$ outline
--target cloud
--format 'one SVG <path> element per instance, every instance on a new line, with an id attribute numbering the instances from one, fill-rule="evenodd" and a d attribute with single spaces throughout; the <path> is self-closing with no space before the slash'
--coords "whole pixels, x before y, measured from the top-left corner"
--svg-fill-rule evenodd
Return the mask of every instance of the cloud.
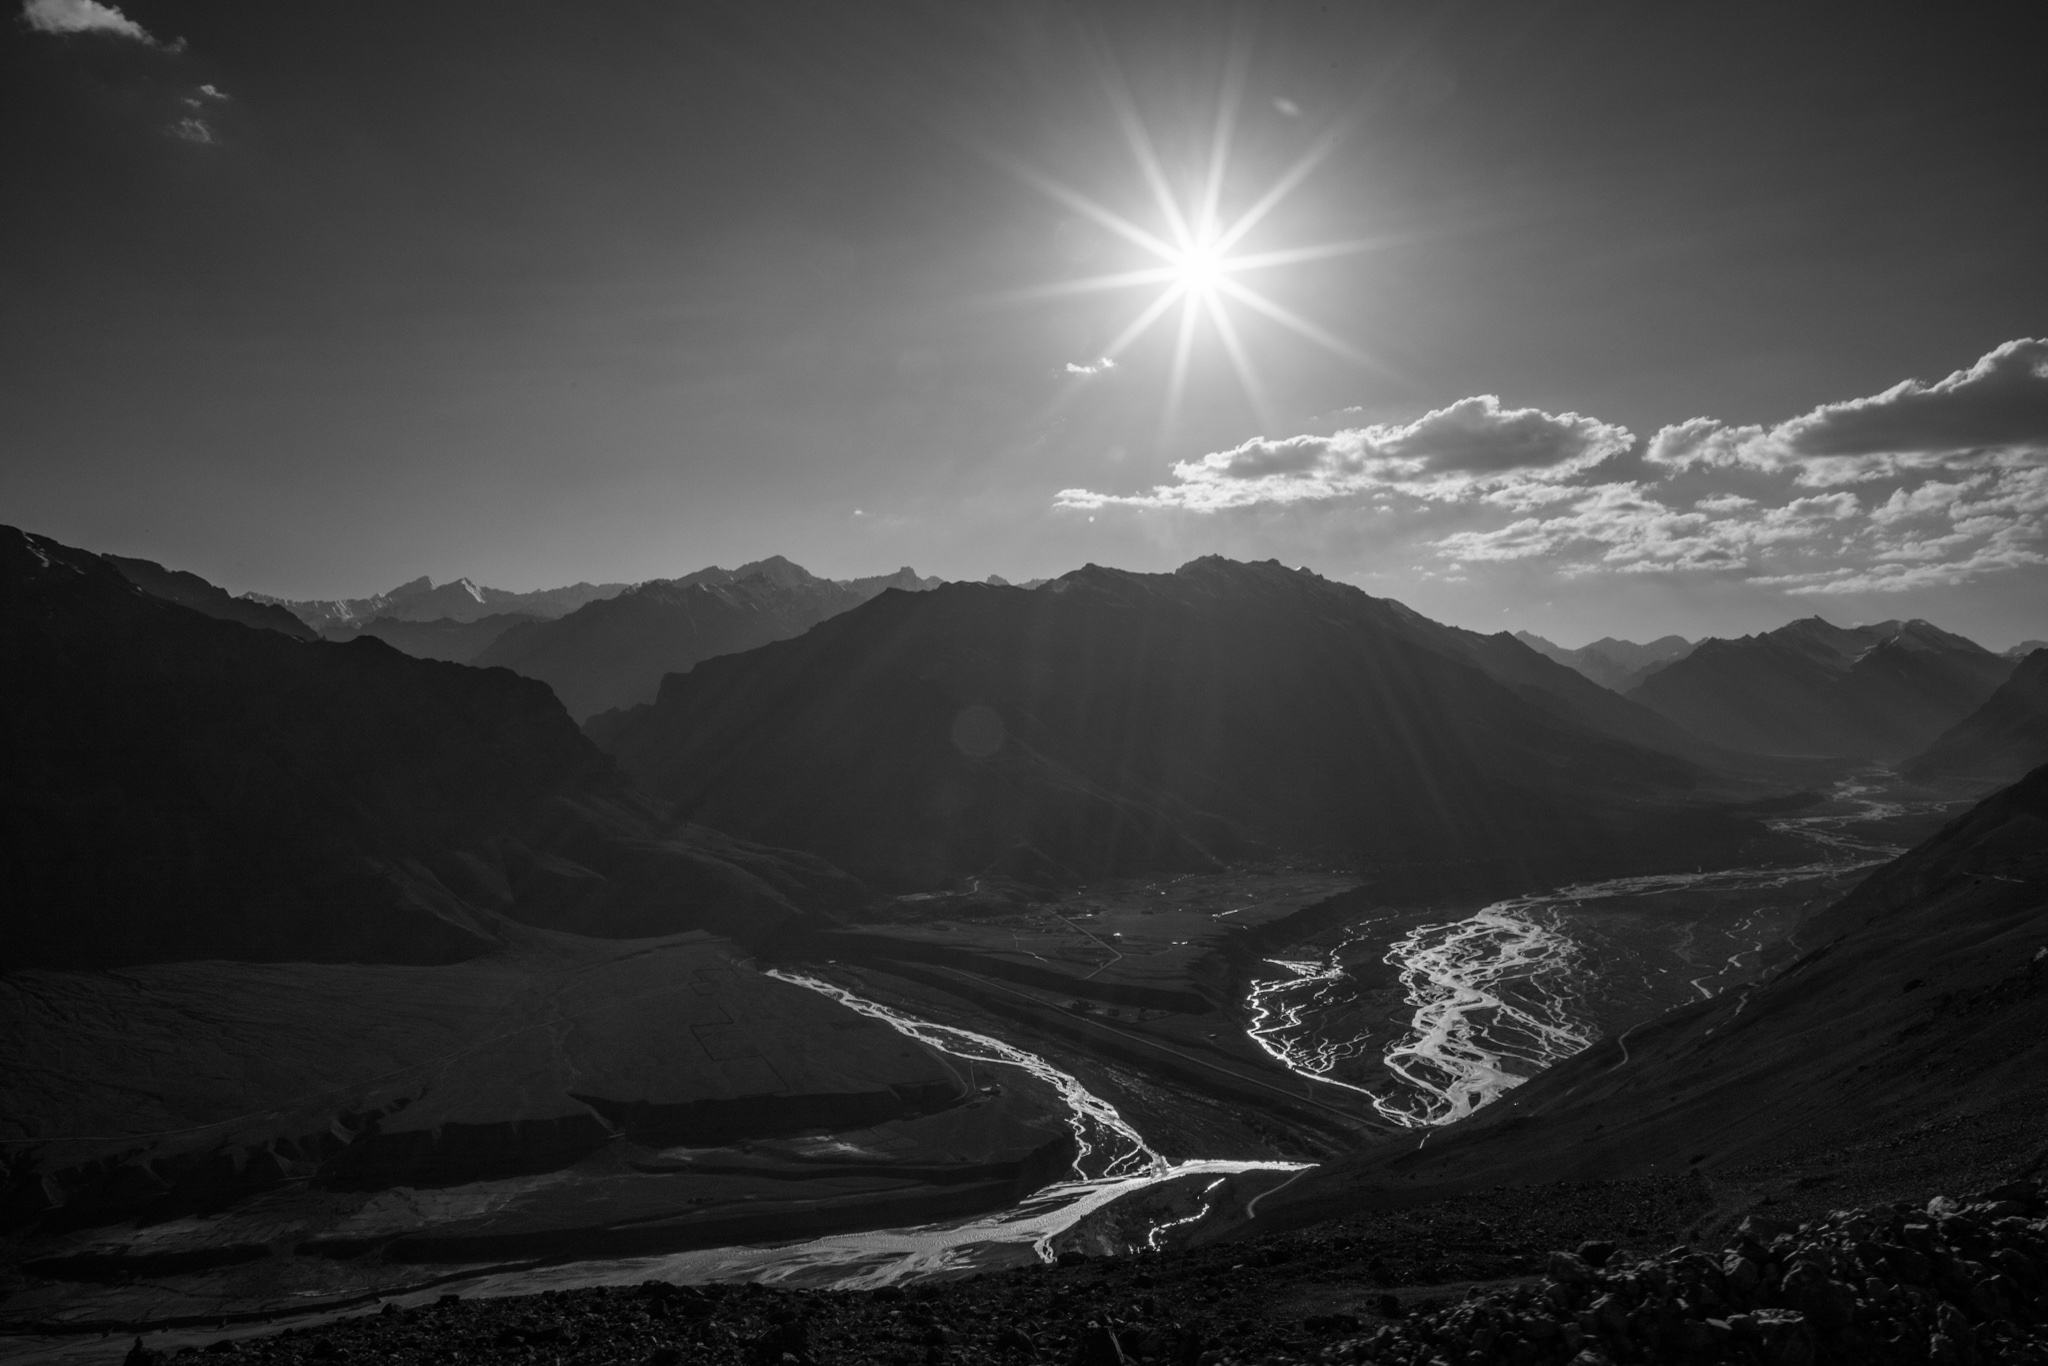
<path id="1" fill-rule="evenodd" d="M 203 145 L 213 145 L 217 140 L 214 130 L 204 120 L 194 117 L 185 117 L 166 127 L 165 131 L 172 136 L 191 143 Z"/>
<path id="2" fill-rule="evenodd" d="M 1836 487 L 1946 466 L 1960 460 L 1992 461 L 2002 454 L 2048 449 L 2048 341 L 2026 337 L 2002 344 L 1970 367 L 1931 384 L 1909 379 L 1873 396 L 1826 404 L 1774 427 L 1730 426 L 1704 416 L 1661 429 L 1650 441 L 1645 459 L 1675 469 L 1744 467 L 1766 472 L 1795 470 L 1802 485 Z"/>
<path id="3" fill-rule="evenodd" d="M 2021 446 L 2048 447 L 2048 339 L 2014 339 L 1990 352 L 1971 367 L 1930 385 L 1909 379 L 1876 396 L 1825 405 L 1780 427 L 1775 434 L 1796 455 L 1804 457 L 1860 457 L 1909 455 L 1952 455 L 1967 451 Z"/>
<path id="4" fill-rule="evenodd" d="M 118 8 L 101 3 L 97 0 L 24 0 L 21 17 L 33 29 L 50 34 L 101 33 L 127 38 L 151 46 L 163 46 L 140 25 L 126 17 Z"/>
<path id="5" fill-rule="evenodd" d="M 1114 504 L 1137 507 L 1178 507 L 1201 511 L 1338 499 L 1383 488 L 1429 498 L 1453 498 L 1567 479 L 1629 448 L 1634 437 L 1625 429 L 1572 413 L 1554 415 L 1535 408 L 1505 409 L 1495 395 L 1479 395 L 1430 412 L 1408 424 L 1382 424 L 1342 430 L 1329 437 L 1253 438 L 1238 447 L 1172 466 L 1177 483 L 1158 485 L 1150 493 L 1118 496 L 1081 489 L 1063 490 L 1056 499 L 1062 507 L 1093 508 Z"/>
<path id="6" fill-rule="evenodd" d="M 1087 376 L 1094 376 L 1116 368 L 1116 362 L 1111 358 L 1106 356 L 1085 364 L 1068 362 L 1065 366 L 1065 372 L 1072 375 Z"/>
<path id="7" fill-rule="evenodd" d="M 1246 516 L 1317 509 L 1325 524 L 1352 526 L 1359 541 L 1409 570 L 1418 551 L 1456 577 L 1486 564 L 1561 575 L 1715 573 L 1793 594 L 1900 593 L 2048 563 L 2048 343 L 2024 338 L 1998 347 L 1969 368 L 1935 382 L 1907 381 L 1867 398 L 1828 403 L 1779 424 L 1732 424 L 1704 417 L 1668 425 L 1640 444 L 1624 428 L 1581 414 L 1505 408 L 1496 396 L 1478 395 L 1405 422 L 1352 427 L 1327 435 L 1260 438 L 1172 466 L 1172 481 L 1132 495 L 1069 488 L 1056 495 L 1059 506 L 1086 510 L 1137 509 L 1173 515 Z"/>

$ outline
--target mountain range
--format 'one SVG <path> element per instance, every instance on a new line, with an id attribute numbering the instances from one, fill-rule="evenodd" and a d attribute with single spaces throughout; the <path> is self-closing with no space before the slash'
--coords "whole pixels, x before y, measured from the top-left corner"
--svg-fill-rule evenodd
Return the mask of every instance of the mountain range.
<path id="1" fill-rule="evenodd" d="M 1760 821 L 1803 800 L 1727 747 L 1907 755 L 1914 775 L 1991 782 L 2048 745 L 2048 650 L 2009 662 L 1918 621 L 1842 630 L 1816 619 L 1669 659 L 1627 698 L 1514 636 L 1463 631 L 1306 571 L 1206 557 L 1165 575 L 1087 567 L 1032 588 L 890 576 L 835 584 L 778 558 L 620 591 L 547 620 L 517 615 L 490 644 L 546 678 L 409 656 L 366 629 L 413 630 L 418 649 L 466 647 L 490 616 L 330 620 L 337 642 L 275 604 L 231 597 L 198 577 L 0 527 L 0 873 L 10 897 L 0 976 L 0 1218 L 16 1248 L 70 1249 L 29 1274 L 44 1284 L 247 1262 L 266 1286 L 315 1264 L 375 1265 L 763 1241 L 931 1220 L 1008 1204 L 1069 1169 L 1075 1141 L 1054 1088 L 1018 1073 L 999 1084 L 752 962 L 867 937 L 867 969 L 929 979 L 964 1015 L 991 999 L 1092 1064 L 1140 1046 L 1141 1002 L 1188 1020 L 1160 1065 L 1200 1069 L 1228 994 L 1161 1005 L 1163 986 L 1095 981 L 1102 1018 L 1076 1012 L 1104 961 L 1024 962 L 1025 917 L 987 925 L 1020 998 L 963 979 L 964 935 L 937 910 L 997 883 L 1005 916 L 1062 884 L 1262 864 L 1367 883 L 1272 922 L 1236 948 L 1265 955 L 1367 907 L 1444 907 L 1583 877 L 1759 862 L 1789 850 Z M 1426 1143 L 1376 1139 L 1240 1208 L 1264 1227 L 1504 1185 L 1705 1171 L 1736 1185 L 1773 1163 L 1824 1182 L 1843 1170 L 1906 1170 L 1962 1129 L 2004 1154 L 2031 1152 L 2048 1106 L 2042 896 L 2048 885 L 2048 768 L 1965 812 L 1796 931 L 1782 971 L 1598 1042 Z M 655 686 L 578 728 L 570 711 Z"/>
<path id="2" fill-rule="evenodd" d="M 1575 649 L 1567 649 L 1527 631 L 1516 631 L 1515 638 L 1536 651 L 1579 672 L 1604 687 L 1625 694 L 1651 672 L 1691 652 L 1695 644 L 1678 635 L 1667 635 L 1645 644 L 1605 637 Z"/>
<path id="3" fill-rule="evenodd" d="M 445 620 L 468 623 L 493 615 L 521 614 L 539 617 L 561 616 L 589 602 L 616 595 L 630 585 L 578 583 L 570 586 L 523 593 L 481 586 L 464 577 L 438 586 L 424 575 L 384 593 L 363 598 L 328 600 L 291 600 L 255 593 L 244 595 L 251 602 L 282 607 L 319 632 L 382 618 L 414 622 Z"/>
<path id="4" fill-rule="evenodd" d="M 1819 755 L 1896 762 L 1925 748 L 1951 725 L 1984 703 L 2012 671 L 2014 662 L 1922 620 L 1894 621 L 1843 629 L 1814 616 L 1759 635 L 1707 640 L 1641 679 L 1628 696 L 1702 738 L 1730 749 L 1777 755 Z"/>
<path id="5" fill-rule="evenodd" d="M 1401 606 L 1306 572 L 1206 557 L 1165 575 L 1086 567 L 1032 591 L 963 582 L 916 594 L 889 592 L 791 639 L 668 675 L 654 704 L 595 718 L 587 728 L 627 771 L 689 818 L 751 838 L 810 851 L 882 884 L 908 890 L 986 874 L 1074 881 L 1148 870 L 1214 868 L 1220 861 L 1284 850 L 1383 867 L 1527 876 L 1570 869 L 1595 856 L 1683 857 L 1750 828 L 1715 811 L 1705 769 L 1634 738 L 1675 729 L 1513 640 L 1444 628 Z"/>
<path id="6" fill-rule="evenodd" d="M 110 561 L 12 528 L 0 528 L 0 626 L 11 646 L 0 686 L 7 782 L 0 797 L 11 929 L 0 966 L 101 966 L 182 958 L 445 963 L 477 955 L 502 942 L 507 921 L 614 936 L 667 932 L 710 924 L 767 930 L 792 916 L 859 903 L 859 887 L 816 861 L 677 826 L 617 778 L 543 685 L 510 674 L 413 659 L 370 639 L 335 645 L 215 618 L 138 588 Z"/>
<path id="7" fill-rule="evenodd" d="M 846 581 L 823 579 L 778 555 L 731 570 L 712 567 L 675 579 L 645 582 L 552 620 L 516 622 L 472 658 L 479 667 L 502 667 L 549 684 L 577 721 L 603 711 L 652 701 L 665 674 L 687 671 L 702 660 L 790 638 L 889 589 L 924 592 L 942 581 L 918 577 L 908 566 L 893 574 Z"/>

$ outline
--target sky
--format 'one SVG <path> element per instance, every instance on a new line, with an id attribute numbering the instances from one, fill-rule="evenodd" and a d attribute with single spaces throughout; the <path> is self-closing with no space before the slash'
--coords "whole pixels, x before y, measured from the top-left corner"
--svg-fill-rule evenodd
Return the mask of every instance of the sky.
<path id="1" fill-rule="evenodd" d="M 424 574 L 520 589 L 662 577 L 781 553 L 825 575 L 1054 576 L 1087 562 L 1161 571 L 1208 552 L 1301 565 L 1462 625 L 1586 639 L 1746 633 L 1817 613 L 1842 624 L 1920 615 L 2000 649 L 2048 628 L 2048 102 L 2021 6 L 1918 13 L 1775 5 L 1083 4 L 346 3 L 6 0 L 0 72 L 0 520 L 93 549 L 154 558 L 230 587 L 296 597 L 363 596 Z"/>

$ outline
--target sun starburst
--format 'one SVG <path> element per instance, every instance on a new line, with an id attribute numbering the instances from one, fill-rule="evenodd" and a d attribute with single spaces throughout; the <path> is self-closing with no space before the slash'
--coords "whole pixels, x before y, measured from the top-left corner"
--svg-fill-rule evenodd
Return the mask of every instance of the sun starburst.
<path id="1" fill-rule="evenodd" d="M 1247 240 L 1330 156 L 1349 125 L 1341 120 L 1324 130 L 1296 160 L 1243 210 L 1226 221 L 1222 212 L 1245 87 L 1244 61 L 1234 58 L 1226 72 L 1204 167 L 1186 179 L 1196 186 L 1192 196 L 1176 192 L 1171 175 L 1133 101 L 1112 74 L 1104 82 L 1121 131 L 1157 215 L 1150 228 L 1032 167 L 1011 163 L 1011 170 L 1073 213 L 1139 249 L 1150 262 L 1131 268 L 1017 291 L 1010 299 L 1041 299 L 1156 287 L 1156 291 L 1100 353 L 1110 367 L 1165 319 L 1177 312 L 1168 389 L 1161 412 L 1162 436 L 1173 426 L 1183 399 L 1197 342 L 1205 331 L 1212 332 L 1262 423 L 1274 418 L 1266 391 L 1234 312 L 1251 311 L 1356 364 L 1377 369 L 1377 364 L 1350 342 L 1264 293 L 1244 277 L 1273 269 L 1359 253 L 1376 244 L 1361 239 L 1248 251 Z M 1069 366 L 1076 375 L 1097 373 L 1094 368 Z"/>

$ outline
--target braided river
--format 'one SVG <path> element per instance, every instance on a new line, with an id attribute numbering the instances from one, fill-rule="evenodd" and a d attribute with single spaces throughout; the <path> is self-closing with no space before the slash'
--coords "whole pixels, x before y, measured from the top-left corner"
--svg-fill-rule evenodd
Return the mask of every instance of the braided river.
<path id="1" fill-rule="evenodd" d="M 1804 864 L 1615 878 L 1503 899 L 1455 919 L 1372 913 L 1258 965 L 1244 999 L 1248 1033 L 1282 1068 L 1312 1083 L 1355 1093 L 1392 1126 L 1424 1128 L 1456 1121 L 1602 1037 L 1678 1004 L 1751 982 L 1792 950 L 1797 922 L 1852 875 L 1901 851 L 1881 838 L 1883 820 L 1912 813 L 1871 778 L 1848 779 L 1812 814 L 1771 822 L 1782 833 L 1803 837 L 1813 854 Z M 991 1068 L 1015 1068 L 1054 1088 L 1066 1108 L 1075 1154 L 1072 1175 L 995 1214 L 920 1226 L 836 1235 L 797 1243 L 579 1263 L 484 1278 L 471 1293 L 515 1293 L 654 1278 L 675 1281 L 757 1281 L 796 1286 L 863 1287 L 1047 1261 L 1085 1229 L 1096 1251 L 1163 1248 L 1218 1214 L 1254 1218 L 1258 1201 L 1309 1167 L 1297 1162 L 1164 1158 L 1112 1105 L 1052 1062 L 993 1036 L 919 1019 L 808 973 L 773 970 L 777 979 L 819 992 L 936 1050 Z"/>

